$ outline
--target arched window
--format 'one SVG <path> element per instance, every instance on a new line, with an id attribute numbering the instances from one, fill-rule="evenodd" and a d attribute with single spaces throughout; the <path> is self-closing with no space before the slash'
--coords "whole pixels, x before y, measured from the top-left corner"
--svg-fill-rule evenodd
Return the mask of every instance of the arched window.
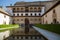
<path id="1" fill-rule="evenodd" d="M 19 39 L 19 37 L 16 38 Z"/>
<path id="2" fill-rule="evenodd" d="M 37 9 L 35 6 L 34 9 Z"/>
<path id="3" fill-rule="evenodd" d="M 36 12 L 35 15 L 36 17 Z"/>
<path id="4" fill-rule="evenodd" d="M 15 8 L 12 9 L 15 10 Z"/>
<path id="5" fill-rule="evenodd" d="M 27 16 L 28 16 L 28 14 L 24 14 Z"/>
<path id="6" fill-rule="evenodd" d="M 32 12 L 31 15 L 32 17 Z"/>
<path id="7" fill-rule="evenodd" d="M 15 12 L 15 8 L 13 8 L 13 12 Z"/>
<path id="8" fill-rule="evenodd" d="M 16 9 L 19 11 L 19 8 Z"/>
<path id="9" fill-rule="evenodd" d="M 53 18 L 56 17 L 56 13 L 54 8 L 53 13 Z"/>
<path id="10" fill-rule="evenodd" d="M 32 7 L 29 9 L 34 9 Z"/>
<path id="11" fill-rule="evenodd" d="M 19 14 L 16 15 L 19 16 Z"/>
<path id="12" fill-rule="evenodd" d="M 6 15 L 4 15 L 4 18 L 6 18 Z"/>
<path id="13" fill-rule="evenodd" d="M 40 16 L 41 16 L 40 12 L 39 15 Z"/>
<path id="14" fill-rule="evenodd" d="M 23 14 L 20 15 L 23 16 Z"/>

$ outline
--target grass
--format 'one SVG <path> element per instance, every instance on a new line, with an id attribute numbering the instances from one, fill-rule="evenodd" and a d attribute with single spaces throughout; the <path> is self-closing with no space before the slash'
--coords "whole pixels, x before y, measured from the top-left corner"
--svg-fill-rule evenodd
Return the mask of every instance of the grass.
<path id="1" fill-rule="evenodd" d="M 0 25 L 0 32 L 6 31 L 7 30 L 11 30 L 19 27 L 19 25 L 15 24 L 14 25 L 10 24 L 11 25 Z"/>
<path id="2" fill-rule="evenodd" d="M 35 26 L 46 30 L 57 33 L 58 34 L 60 34 L 60 24 L 36 24 Z"/>

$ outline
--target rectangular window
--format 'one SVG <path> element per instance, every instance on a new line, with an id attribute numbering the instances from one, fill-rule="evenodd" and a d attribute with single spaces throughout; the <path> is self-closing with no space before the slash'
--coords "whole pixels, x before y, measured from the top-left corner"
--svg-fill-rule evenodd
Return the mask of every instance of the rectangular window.
<path id="1" fill-rule="evenodd" d="M 20 20 L 23 21 L 23 19 Z"/>
<path id="2" fill-rule="evenodd" d="M 4 18 L 6 18 L 6 15 L 4 15 Z"/>
<path id="3" fill-rule="evenodd" d="M 19 21 L 19 19 L 16 20 Z"/>
<path id="4" fill-rule="evenodd" d="M 47 16 L 48 15 L 44 16 L 47 17 Z"/>

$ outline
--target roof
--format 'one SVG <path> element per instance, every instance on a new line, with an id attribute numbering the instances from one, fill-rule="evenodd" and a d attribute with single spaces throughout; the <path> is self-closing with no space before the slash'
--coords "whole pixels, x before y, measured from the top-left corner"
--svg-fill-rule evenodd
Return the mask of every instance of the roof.
<path id="1" fill-rule="evenodd" d="M 50 11 L 54 8 L 60 4 L 60 1 L 56 1 L 58 2 L 56 3 L 45 12 L 41 17 L 48 13 Z"/>
<path id="2" fill-rule="evenodd" d="M 1 8 L 0 9 L 0 13 L 10 16 L 9 13 L 8 13 L 4 10 Z"/>
<path id="3" fill-rule="evenodd" d="M 16 6 L 23 6 L 26 5 L 24 6 L 29 5 L 45 5 L 42 3 L 52 2 L 54 1 L 35 1 L 33 2 L 17 2 L 13 5 Z"/>

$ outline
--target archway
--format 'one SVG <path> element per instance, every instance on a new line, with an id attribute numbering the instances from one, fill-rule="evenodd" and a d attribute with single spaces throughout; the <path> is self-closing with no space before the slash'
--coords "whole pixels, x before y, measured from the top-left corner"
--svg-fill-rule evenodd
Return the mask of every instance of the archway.
<path id="1" fill-rule="evenodd" d="M 25 33 L 27 34 L 29 31 L 29 19 L 27 18 L 25 18 Z"/>
<path id="2" fill-rule="evenodd" d="M 57 20 L 55 19 L 53 19 L 53 23 L 56 24 L 57 22 Z"/>

